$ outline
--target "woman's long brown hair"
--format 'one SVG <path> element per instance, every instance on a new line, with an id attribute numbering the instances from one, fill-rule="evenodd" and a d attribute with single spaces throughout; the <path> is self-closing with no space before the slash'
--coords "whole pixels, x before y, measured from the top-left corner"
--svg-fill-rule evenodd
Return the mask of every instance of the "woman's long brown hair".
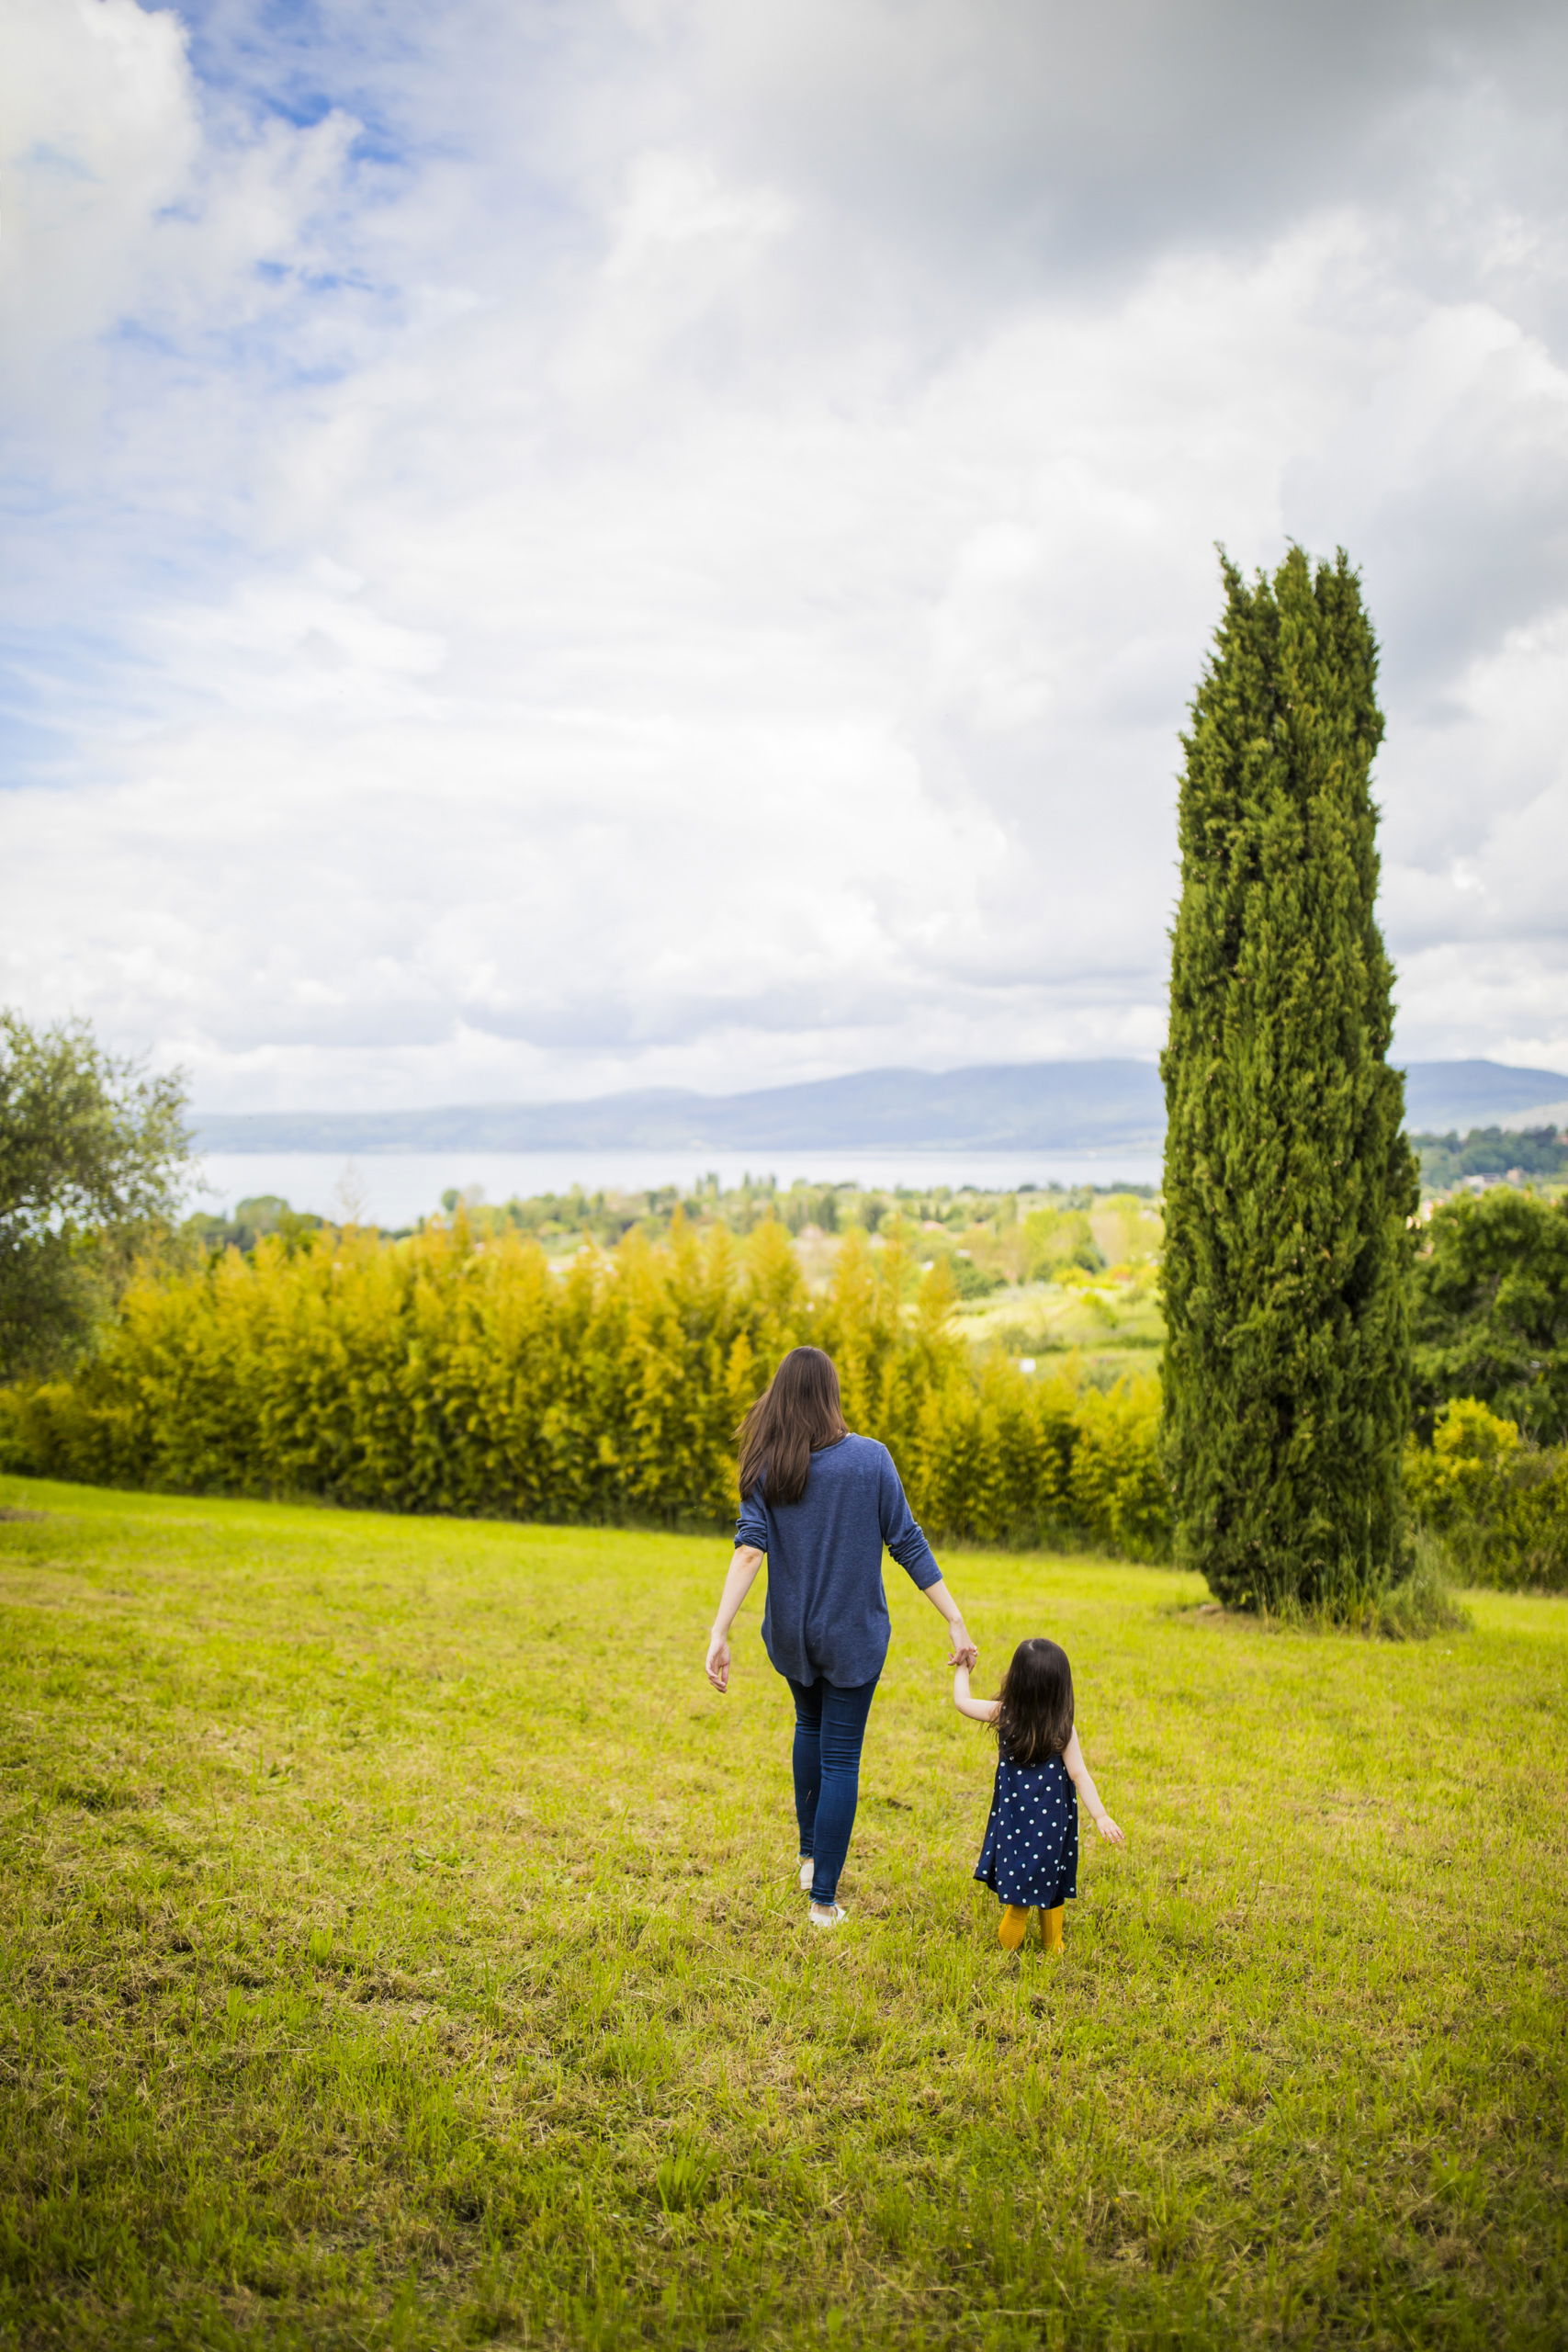
<path id="1" fill-rule="evenodd" d="M 1074 1725 L 1074 1692 L 1069 1661 L 1058 1644 L 1038 1636 L 1019 1644 L 1002 1683 L 995 1730 L 1002 1754 L 1017 1764 L 1032 1765 L 1061 1755 L 1072 1736 Z"/>
<path id="2" fill-rule="evenodd" d="M 833 1360 L 818 1348 L 805 1346 L 792 1350 L 781 1360 L 770 1385 L 747 1412 L 739 1430 L 739 1490 L 746 1498 L 760 1487 L 763 1500 L 770 1505 L 796 1503 L 805 1493 L 812 1453 L 848 1435 Z"/>

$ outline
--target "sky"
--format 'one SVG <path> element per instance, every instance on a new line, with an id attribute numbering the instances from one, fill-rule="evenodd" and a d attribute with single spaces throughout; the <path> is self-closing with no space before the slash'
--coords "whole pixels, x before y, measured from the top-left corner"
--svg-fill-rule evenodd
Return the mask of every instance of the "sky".
<path id="1" fill-rule="evenodd" d="M 1217 542 L 1247 568 L 1344 545 L 1359 568 L 1382 650 L 1382 920 L 1398 970 L 1400 1052 L 1568 1066 L 1568 12 L 1543 0 L 199 0 L 181 12 L 120 0 L 0 0 L 9 61 L 0 108 L 0 998 L 36 1020 L 83 1014 L 114 1047 L 184 1069 L 204 1111 L 552 1099 L 653 1084 L 740 1089 L 867 1068 L 1157 1053 L 1163 1035 L 1180 730 L 1218 611 Z"/>

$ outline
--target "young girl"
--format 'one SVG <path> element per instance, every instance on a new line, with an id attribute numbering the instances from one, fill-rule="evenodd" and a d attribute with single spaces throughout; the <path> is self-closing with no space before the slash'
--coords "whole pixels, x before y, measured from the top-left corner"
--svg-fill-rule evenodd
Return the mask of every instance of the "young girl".
<path id="1" fill-rule="evenodd" d="M 1077 1853 L 1077 1796 L 1081 1796 L 1103 1838 L 1116 1846 L 1124 1843 L 1123 1834 L 1104 1810 L 1083 1757 L 1074 1724 L 1074 1698 L 1070 1665 L 1063 1649 L 1048 1639 L 1033 1637 L 1018 1645 L 996 1701 L 979 1701 L 971 1696 L 968 1668 L 957 1667 L 953 1695 L 961 1713 L 995 1726 L 999 1750 L 992 1804 L 976 1878 L 996 1892 L 1003 1906 L 997 1935 L 1005 1950 L 1017 1950 L 1024 1940 L 1031 1908 L 1039 1910 L 1041 1940 L 1047 1951 L 1063 1950 L 1064 1904 L 1076 1896 Z"/>

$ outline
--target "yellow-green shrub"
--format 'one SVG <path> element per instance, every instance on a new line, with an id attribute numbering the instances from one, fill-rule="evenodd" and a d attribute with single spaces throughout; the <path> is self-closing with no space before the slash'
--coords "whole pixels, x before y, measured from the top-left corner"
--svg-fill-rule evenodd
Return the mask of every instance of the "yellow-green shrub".
<path id="1" fill-rule="evenodd" d="M 934 1535 L 989 1542 L 1080 1541 L 1142 1557 L 1163 1557 L 1167 1528 L 1154 1441 L 1158 1391 L 1149 1378 L 1103 1395 L 994 1363 L 977 1373 L 948 1323 L 952 1276 L 937 1266 L 908 1313 L 904 1254 L 848 1234 L 827 1296 L 809 1298 L 787 1233 L 769 1221 L 740 1241 L 720 1226 L 700 1234 L 679 1222 L 667 1244 L 631 1234 L 614 1250 L 585 1249 L 563 1273 L 520 1234 L 475 1235 L 461 1219 L 400 1243 L 327 1228 L 291 1247 L 274 1238 L 195 1270 L 134 1283 L 100 1354 L 76 1379 L 0 1396 L 0 1459 L 10 1468 L 94 1482 L 195 1492 L 321 1496 L 345 1504 L 573 1521 L 725 1521 L 735 1510 L 733 1432 L 787 1347 L 809 1339 L 836 1357 L 850 1424 L 889 1443 L 903 1469 L 915 1510 Z"/>
<path id="2" fill-rule="evenodd" d="M 1453 1399 L 1438 1409 L 1430 1448 L 1410 1442 L 1404 1459 L 1404 1487 L 1416 1519 L 1440 1538 L 1459 1573 L 1474 1582 L 1513 1589 L 1568 1589 L 1568 1453 L 1526 1446 L 1517 1427 L 1473 1397 Z"/>

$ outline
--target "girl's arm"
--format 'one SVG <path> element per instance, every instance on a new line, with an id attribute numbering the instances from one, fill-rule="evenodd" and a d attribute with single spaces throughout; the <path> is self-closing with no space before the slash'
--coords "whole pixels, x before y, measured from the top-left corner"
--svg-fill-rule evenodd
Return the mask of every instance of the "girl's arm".
<path id="1" fill-rule="evenodd" d="M 968 1665 L 960 1665 L 954 1672 L 953 1693 L 954 1702 L 961 1713 L 973 1720 L 989 1724 L 994 1722 L 999 1711 L 1000 1700 L 982 1701 L 975 1699 L 971 1693 Z"/>
<path id="2" fill-rule="evenodd" d="M 1101 1836 L 1113 1844 L 1124 1844 L 1124 1835 L 1104 1809 L 1082 1753 L 1076 1727 L 1063 1754 L 1063 1760 L 1078 1795 L 1091 1815 Z"/>
<path id="3" fill-rule="evenodd" d="M 761 1566 L 765 1555 L 757 1546 L 743 1544 L 736 1546 L 723 1589 L 709 1644 L 705 1669 L 710 1683 L 721 1694 L 727 1693 L 731 1660 L 728 1634 Z"/>

